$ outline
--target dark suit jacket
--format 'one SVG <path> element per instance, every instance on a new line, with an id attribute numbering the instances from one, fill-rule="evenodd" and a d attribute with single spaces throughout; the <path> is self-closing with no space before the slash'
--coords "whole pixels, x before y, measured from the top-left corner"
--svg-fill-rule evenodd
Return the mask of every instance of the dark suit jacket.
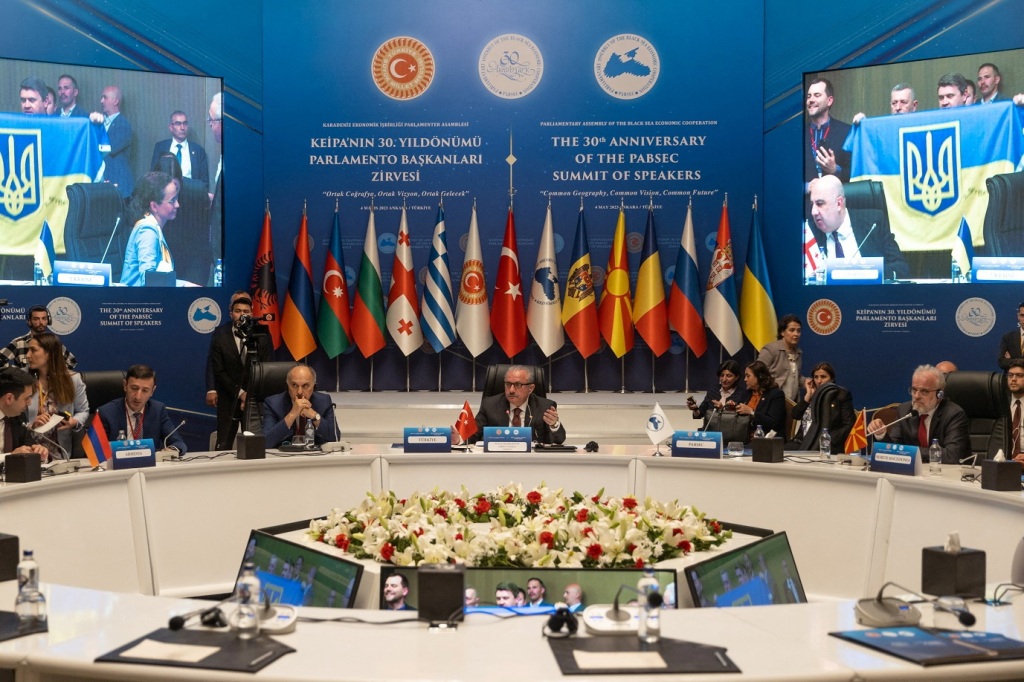
<path id="1" fill-rule="evenodd" d="M 860 252 L 861 256 L 868 257 L 884 256 L 884 279 L 892 279 L 894 272 L 897 279 L 907 279 L 910 274 L 909 266 L 905 259 L 899 246 L 887 225 L 876 221 L 874 231 L 870 231 L 873 223 L 859 219 L 856 211 L 850 211 L 851 227 L 858 245 L 863 242 Z M 826 243 L 826 235 L 818 229 L 812 219 L 807 222 L 823 254 L 825 253 Z M 835 255 L 830 253 L 830 257 Z"/>
<path id="2" fill-rule="evenodd" d="M 68 117 L 87 117 L 91 114 L 83 107 L 76 103 Z M 53 115 L 51 116 L 57 117 L 61 117 L 61 107 L 58 105 Z"/>
<path id="3" fill-rule="evenodd" d="M 1000 367 L 1004 372 L 1008 370 L 1010 361 L 1014 359 L 1019 359 L 1022 357 L 1021 348 L 1021 338 L 1020 329 L 1019 327 L 1005 334 L 1001 337 L 997 361 Z M 1005 357 L 1008 352 L 1009 357 Z"/>
<path id="4" fill-rule="evenodd" d="M 27 445 L 31 445 L 35 442 L 30 435 L 30 431 L 25 425 L 23 415 L 7 418 L 11 428 L 12 443 L 4 443 L 4 452 L 9 453 L 21 446 Z M 3 428 L 3 416 L 0 414 L 0 428 Z M 44 445 L 49 449 L 53 446 Z"/>
<path id="5" fill-rule="evenodd" d="M 799 422 L 807 409 L 811 410 L 812 420 L 807 433 L 797 435 L 791 443 L 797 450 L 817 450 L 819 436 L 823 426 L 828 429 L 832 439 L 831 452 L 836 453 L 843 451 L 845 442 L 856 418 L 853 406 L 851 392 L 834 384 L 825 384 L 816 390 L 809 404 L 801 398 L 792 411 L 792 420 Z"/>
<path id="6" fill-rule="evenodd" d="M 212 375 L 214 389 L 218 394 L 217 409 L 218 449 L 229 448 L 229 441 L 233 440 L 235 431 L 232 427 L 233 420 L 237 413 L 238 401 L 238 393 L 245 381 L 245 368 L 240 354 L 235 344 L 233 324 L 229 322 L 216 328 L 211 337 L 207 367 Z M 250 336 L 250 348 L 254 340 L 256 344 L 256 356 L 252 361 L 268 361 L 271 356 L 271 346 L 269 336 L 264 334 Z"/>
<path id="7" fill-rule="evenodd" d="M 697 415 L 704 420 L 703 425 L 705 429 L 710 418 L 710 414 L 714 409 L 712 401 L 721 399 L 721 388 L 720 385 L 708 389 L 704 400 L 697 406 Z M 728 399 L 736 404 L 745 403 L 750 399 L 750 392 L 743 383 L 742 377 L 740 377 L 734 391 Z"/>
<path id="8" fill-rule="evenodd" d="M 849 124 L 830 116 L 829 131 L 825 139 L 828 146 L 834 152 L 838 167 L 836 175 L 844 184 L 850 180 L 851 153 L 843 150 L 843 146 L 852 128 Z M 804 155 L 805 161 L 804 166 L 805 182 L 809 182 L 818 177 L 818 173 L 813 149 L 810 143 L 810 127 L 809 123 L 804 126 Z"/>
<path id="9" fill-rule="evenodd" d="M 269 396 L 263 401 L 263 430 L 267 448 L 276 448 L 293 436 L 293 428 L 289 427 L 284 420 L 285 415 L 292 409 L 292 401 L 287 391 L 282 393 Z M 315 440 L 318 445 L 337 440 L 337 430 L 334 413 L 330 397 L 326 393 L 314 392 L 310 398 L 312 409 L 321 415 L 321 421 L 315 432 Z"/>
<path id="10" fill-rule="evenodd" d="M 956 464 L 971 453 L 967 418 L 963 408 L 943 398 L 930 419 L 928 439 L 937 439 L 942 449 L 942 462 L 946 464 Z M 919 445 L 918 434 L 920 417 L 904 420 L 891 426 L 886 436 L 879 439 L 888 442 L 915 445 Z M 898 409 L 898 418 L 908 414 L 911 408 L 911 401 L 901 403 Z M 922 462 L 927 462 L 927 447 L 921 451 Z"/>
<path id="11" fill-rule="evenodd" d="M 557 430 L 553 431 L 543 420 L 544 413 L 555 402 L 531 393 L 524 406 L 523 425 L 533 428 L 533 441 L 548 444 L 563 444 L 566 436 L 564 425 L 560 424 Z M 483 398 L 480 408 L 475 418 L 479 430 L 468 441 L 472 443 L 482 440 L 484 426 L 507 426 L 510 421 L 509 413 L 510 409 L 510 404 L 504 393 Z"/>
<path id="12" fill-rule="evenodd" d="M 153 439 L 156 450 L 163 448 L 165 438 L 171 434 L 167 441 L 167 446 L 177 448 L 180 454 L 185 454 L 187 450 L 186 444 L 180 436 L 178 431 L 174 431 L 176 425 L 172 423 L 165 405 L 158 401 L 151 399 L 146 404 L 144 411 L 142 437 Z M 116 440 L 118 433 L 122 431 L 128 433 L 124 398 L 117 398 L 100 407 L 97 411 L 109 439 Z"/>
<path id="13" fill-rule="evenodd" d="M 191 160 L 191 178 L 201 182 L 208 190 L 209 186 L 209 165 L 206 153 L 202 146 L 188 139 L 190 162 Z M 155 144 L 150 165 L 151 169 L 155 167 L 161 155 L 168 152 L 173 153 L 173 138 L 169 138 Z"/>
<path id="14" fill-rule="evenodd" d="M 133 136 L 131 124 L 123 114 L 119 114 L 111 123 L 108 133 L 111 149 L 104 159 L 105 165 L 104 180 L 116 184 L 120 195 L 125 198 L 130 196 L 134 188 L 134 177 L 131 169 L 130 156 Z"/>
<path id="15" fill-rule="evenodd" d="M 776 434 L 784 437 L 783 431 L 785 423 L 786 409 L 786 399 L 781 389 L 773 387 L 763 394 L 752 415 L 752 430 L 760 424 L 766 434 L 770 431 L 774 430 Z"/>

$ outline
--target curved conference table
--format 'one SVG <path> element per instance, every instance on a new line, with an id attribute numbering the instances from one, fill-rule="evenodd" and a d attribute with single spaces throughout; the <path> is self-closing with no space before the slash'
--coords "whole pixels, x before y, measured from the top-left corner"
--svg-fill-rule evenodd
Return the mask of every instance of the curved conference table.
<path id="1" fill-rule="evenodd" d="M 332 507 L 355 506 L 367 492 L 390 488 L 400 495 L 436 487 L 482 490 L 513 481 L 528 487 L 541 483 L 570 490 L 679 500 L 732 523 L 787 531 L 811 604 L 740 609 L 682 610 L 665 614 L 665 635 L 724 645 L 750 679 L 841 679 L 901 676 L 967 678 L 1024 677 L 1024 662 L 922 668 L 826 637 L 829 630 L 855 627 L 850 599 L 873 593 L 888 579 L 917 590 L 920 586 L 922 547 L 941 545 L 950 531 L 959 531 L 963 546 L 987 551 L 987 583 L 1007 582 L 1013 553 L 1024 532 L 1024 494 L 983 491 L 977 483 L 961 483 L 959 467 L 945 467 L 941 477 L 908 477 L 871 473 L 828 462 L 760 464 L 745 460 L 703 460 L 652 456 L 653 447 L 619 446 L 597 454 L 408 454 L 376 446 L 357 446 L 352 452 L 318 456 L 284 456 L 246 462 L 226 458 L 162 464 L 150 469 L 76 473 L 0 488 L 0 531 L 20 536 L 21 547 L 34 549 L 54 599 L 110 601 L 90 617 L 76 609 L 77 627 L 58 629 L 60 608 L 54 603 L 51 634 L 0 643 L 0 666 L 20 662 L 22 679 L 54 679 L 73 670 L 86 678 L 188 679 L 185 670 L 145 666 L 87 665 L 95 656 L 160 626 L 171 611 L 187 609 L 184 597 L 230 591 L 249 530 L 323 515 Z M 383 639 L 380 627 L 304 624 L 284 641 L 300 650 L 256 674 L 265 679 L 320 679 L 457 678 L 477 675 L 505 651 L 490 639 L 524 638 L 523 647 L 537 647 L 538 656 L 515 677 L 553 678 L 562 676 L 538 634 L 539 622 L 480 620 L 474 616 L 454 634 L 427 635 L 420 624 L 395 625 Z M 335 645 L 343 637 L 347 648 L 406 652 L 388 668 L 354 664 L 348 675 L 322 663 L 314 653 Z M 978 608 L 979 625 L 1024 639 L 1024 598 L 1021 607 Z M 370 607 L 375 598 L 361 588 L 357 606 Z M 83 636 L 79 629 L 92 622 L 103 636 Z M 120 609 L 133 615 L 107 622 Z M 219 679 L 208 671 L 194 679 Z M 367 617 L 386 618 L 388 614 L 367 612 Z"/>

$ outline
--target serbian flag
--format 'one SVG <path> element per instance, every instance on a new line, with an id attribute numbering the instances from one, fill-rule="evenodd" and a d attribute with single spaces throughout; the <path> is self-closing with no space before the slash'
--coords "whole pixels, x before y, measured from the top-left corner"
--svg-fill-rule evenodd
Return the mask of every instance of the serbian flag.
<path id="1" fill-rule="evenodd" d="M 769 278 L 768 268 L 764 251 L 755 198 L 740 301 L 740 313 L 743 332 L 757 350 L 775 339 L 778 325 Z"/>
<path id="2" fill-rule="evenodd" d="M 604 287 L 598 309 L 599 326 L 603 337 L 617 357 L 621 357 L 634 347 L 634 331 L 632 318 L 628 259 L 625 240 L 626 224 L 624 210 L 621 206 L 609 256 Z"/>
<path id="3" fill-rule="evenodd" d="M 364 242 L 364 247 L 357 284 L 357 289 L 352 312 L 352 325 L 351 329 L 354 342 L 366 359 L 383 348 L 386 342 L 384 337 L 385 323 L 384 303 L 374 219 L 374 212 L 371 207 Z"/>
<path id="4" fill-rule="evenodd" d="M 90 463 L 94 467 L 110 459 L 112 455 L 108 437 L 98 412 L 96 412 L 91 419 L 87 433 L 83 441 L 82 445 Z"/>
<path id="5" fill-rule="evenodd" d="M 677 256 L 673 280 L 669 295 L 668 314 L 671 326 L 682 338 L 696 357 L 700 357 L 707 351 L 707 340 L 703 317 L 703 308 L 694 233 L 691 202 L 688 208 Z"/>
<path id="6" fill-rule="evenodd" d="M 805 221 L 803 231 L 804 276 L 806 281 L 813 280 L 818 269 L 824 260 L 817 242 L 811 230 L 807 221 Z"/>
<path id="7" fill-rule="evenodd" d="M 653 208 L 649 208 L 644 241 L 641 254 L 641 262 L 637 280 L 636 293 L 633 309 L 633 320 L 636 330 L 648 345 L 656 357 L 660 357 L 671 346 L 665 300 L 663 273 L 661 267 L 653 214 Z"/>
<path id="8" fill-rule="evenodd" d="M 464 405 L 456 423 L 456 430 L 459 434 L 463 442 L 467 442 L 471 436 L 477 432 L 478 428 L 476 421 L 468 400 L 467 400 Z"/>
<path id="9" fill-rule="evenodd" d="M 859 452 L 867 446 L 866 423 L 866 418 L 865 411 L 863 408 L 858 415 L 854 424 L 844 444 L 844 453 L 850 453 Z"/>
<path id="10" fill-rule="evenodd" d="M 336 207 L 328 252 L 325 260 L 321 296 L 321 302 L 318 313 L 317 330 L 319 341 L 329 358 L 334 358 L 347 350 L 351 345 L 351 331 L 349 293 L 341 245 L 340 224 L 339 214 Z"/>
<path id="11" fill-rule="evenodd" d="M 586 359 L 600 348 L 600 334 L 598 326 L 596 300 L 591 263 L 582 205 L 579 214 L 571 264 L 569 268 L 562 310 L 562 322 L 566 332 L 582 357 Z"/>
<path id="12" fill-rule="evenodd" d="M 398 346 L 407 357 L 423 345 L 422 329 L 420 325 L 418 297 L 406 208 L 403 206 L 393 262 L 386 317 L 387 328 Z"/>
<path id="13" fill-rule="evenodd" d="M 708 326 L 722 344 L 728 355 L 735 355 L 743 348 L 743 337 L 737 313 L 737 301 L 735 279 L 735 263 L 730 231 L 727 200 L 723 204 L 712 264 L 705 295 L 705 315 Z"/>
<path id="14" fill-rule="evenodd" d="M 263 319 L 270 333 L 274 349 L 279 348 L 282 342 L 281 328 L 276 281 L 276 277 L 271 227 L 271 215 L 268 207 L 265 214 L 262 230 L 251 277 L 250 287 L 252 294 L 252 311 L 254 319 Z"/>
<path id="15" fill-rule="evenodd" d="M 491 328 L 494 336 L 505 353 L 510 359 L 527 346 L 526 321 L 513 212 L 511 206 L 509 209 L 494 292 L 491 322 Z"/>
<path id="16" fill-rule="evenodd" d="M 316 342 L 313 331 L 316 325 L 316 318 L 310 259 L 310 248 L 307 215 L 303 212 L 286 296 L 282 314 L 282 336 L 285 344 L 294 359 L 299 360 L 306 357 L 316 349 Z"/>

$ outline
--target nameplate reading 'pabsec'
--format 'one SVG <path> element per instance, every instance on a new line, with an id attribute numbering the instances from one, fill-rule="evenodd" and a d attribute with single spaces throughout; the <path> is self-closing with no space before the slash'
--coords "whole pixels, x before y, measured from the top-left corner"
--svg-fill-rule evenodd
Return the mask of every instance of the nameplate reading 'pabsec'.
<path id="1" fill-rule="evenodd" d="M 520 453 L 532 451 L 532 427 L 484 427 L 484 452 L 511 452 Z"/>
<path id="2" fill-rule="evenodd" d="M 707 458 L 721 458 L 723 452 L 722 433 L 713 431 L 677 431 L 673 434 L 671 456 L 676 457 Z"/>
<path id="3" fill-rule="evenodd" d="M 872 449 L 871 460 L 869 468 L 872 471 L 914 476 L 918 473 L 919 452 L 920 448 L 913 445 L 876 442 Z"/>
<path id="4" fill-rule="evenodd" d="M 444 453 L 451 452 L 451 428 L 447 426 L 437 427 L 421 427 L 404 427 L 403 434 L 404 451 L 410 453 Z"/>

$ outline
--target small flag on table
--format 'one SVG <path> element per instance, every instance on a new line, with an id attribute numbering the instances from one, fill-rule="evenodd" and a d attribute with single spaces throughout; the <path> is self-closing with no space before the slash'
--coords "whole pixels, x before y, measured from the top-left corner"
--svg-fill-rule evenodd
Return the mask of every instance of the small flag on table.
<path id="1" fill-rule="evenodd" d="M 671 437 L 674 431 L 658 401 L 654 408 L 647 421 L 646 428 L 648 434 L 653 444 L 657 445 Z"/>
<path id="2" fill-rule="evenodd" d="M 477 424 L 468 400 L 465 403 L 456 423 L 456 429 L 462 439 L 463 442 L 468 442 L 469 438 L 476 434 L 478 429 Z"/>
<path id="3" fill-rule="evenodd" d="M 858 415 L 854 424 L 844 444 L 844 453 L 848 454 L 858 452 L 867 446 L 866 421 L 865 410 L 862 409 Z"/>
<path id="4" fill-rule="evenodd" d="M 108 437 L 98 412 L 91 419 L 87 433 L 83 441 L 82 445 L 90 463 L 95 467 L 111 458 L 111 450 Z"/>

